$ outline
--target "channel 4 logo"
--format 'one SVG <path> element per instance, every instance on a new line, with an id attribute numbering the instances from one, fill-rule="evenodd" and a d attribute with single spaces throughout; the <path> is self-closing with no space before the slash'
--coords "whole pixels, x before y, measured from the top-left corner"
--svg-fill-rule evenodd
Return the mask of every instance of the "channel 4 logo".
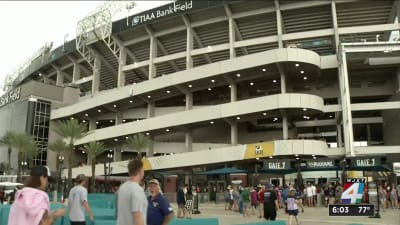
<path id="1" fill-rule="evenodd" d="M 348 178 L 345 183 L 343 192 L 341 196 L 341 203 L 346 204 L 358 204 L 362 203 L 362 200 L 364 191 L 365 183 L 365 179 L 363 178 Z"/>

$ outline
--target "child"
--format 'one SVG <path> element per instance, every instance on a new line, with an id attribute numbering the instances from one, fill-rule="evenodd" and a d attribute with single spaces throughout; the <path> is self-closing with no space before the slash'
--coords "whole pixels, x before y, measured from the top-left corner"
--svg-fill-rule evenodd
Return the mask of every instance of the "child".
<path id="1" fill-rule="evenodd" d="M 292 225 L 293 216 L 295 218 L 296 222 L 297 225 L 299 225 L 299 222 L 297 217 L 298 213 L 298 206 L 296 198 L 296 193 L 295 189 L 291 189 L 289 192 L 287 200 L 287 206 L 289 217 L 288 221 L 288 225 Z"/>

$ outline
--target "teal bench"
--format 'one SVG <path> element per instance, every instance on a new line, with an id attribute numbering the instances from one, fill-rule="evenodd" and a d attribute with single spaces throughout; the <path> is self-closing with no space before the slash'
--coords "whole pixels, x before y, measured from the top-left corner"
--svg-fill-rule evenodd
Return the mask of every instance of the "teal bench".
<path id="1" fill-rule="evenodd" d="M 95 220 L 94 223 L 96 225 L 116 225 L 116 221 L 114 220 Z M 91 225 L 90 223 L 86 223 L 87 225 Z"/>
<path id="2" fill-rule="evenodd" d="M 174 218 L 170 223 L 169 225 L 219 225 L 218 219 L 216 218 L 205 218 L 181 219 Z M 95 224 L 97 225 L 97 223 Z"/>
<path id="3" fill-rule="evenodd" d="M 276 220 L 278 221 L 258 222 L 254 223 L 238 224 L 236 225 L 286 225 L 286 222 L 281 220 Z"/>

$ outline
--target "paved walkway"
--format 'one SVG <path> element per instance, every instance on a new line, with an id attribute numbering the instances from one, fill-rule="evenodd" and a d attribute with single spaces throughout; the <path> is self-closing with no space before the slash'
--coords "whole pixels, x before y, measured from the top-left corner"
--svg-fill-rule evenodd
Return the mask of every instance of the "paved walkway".
<path id="1" fill-rule="evenodd" d="M 400 210 L 387 209 L 385 212 L 381 212 L 381 218 L 355 217 L 329 217 L 327 208 L 323 207 L 315 207 L 311 208 L 305 207 L 305 213 L 299 213 L 300 225 L 347 225 L 351 224 L 374 225 L 400 225 Z M 250 217 L 245 218 L 237 212 L 229 211 L 224 211 L 224 204 L 205 203 L 207 204 L 200 204 L 200 208 L 201 214 L 193 215 L 193 218 L 206 218 L 215 217 L 219 218 L 219 225 L 230 225 L 265 221 L 264 219 L 260 219 L 255 215 L 250 215 Z M 283 220 L 287 221 L 288 217 L 282 208 L 278 213 L 277 220 Z"/>

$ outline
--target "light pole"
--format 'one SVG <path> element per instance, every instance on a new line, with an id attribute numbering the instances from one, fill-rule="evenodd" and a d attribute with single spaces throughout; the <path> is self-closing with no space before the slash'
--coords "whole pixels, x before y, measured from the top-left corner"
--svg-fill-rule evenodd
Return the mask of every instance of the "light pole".
<path id="1" fill-rule="evenodd" d="M 57 184 L 57 191 L 60 191 L 61 193 L 61 188 L 60 186 L 62 185 L 60 185 L 62 174 L 63 163 L 65 158 L 63 157 L 65 156 L 59 155 L 58 159 L 59 165 L 59 178 Z"/>
<path id="2" fill-rule="evenodd" d="M 21 162 L 22 171 L 22 175 L 25 175 L 25 168 L 26 168 L 28 164 L 27 161 L 26 162 L 25 160 Z"/>
<path id="3" fill-rule="evenodd" d="M 110 188 L 107 188 L 110 186 L 109 181 L 110 183 L 111 171 L 111 162 L 113 158 L 113 154 L 112 153 L 108 153 L 107 155 L 108 163 L 108 172 L 107 170 L 108 177 L 108 181 L 106 185 L 107 185 L 107 186 L 106 190 L 110 191 Z"/>
<path id="4" fill-rule="evenodd" d="M 136 6 L 136 2 L 135 4 L 133 1 L 131 2 L 126 5 L 127 12 L 126 25 L 129 26 L 129 11 L 135 7 Z"/>

